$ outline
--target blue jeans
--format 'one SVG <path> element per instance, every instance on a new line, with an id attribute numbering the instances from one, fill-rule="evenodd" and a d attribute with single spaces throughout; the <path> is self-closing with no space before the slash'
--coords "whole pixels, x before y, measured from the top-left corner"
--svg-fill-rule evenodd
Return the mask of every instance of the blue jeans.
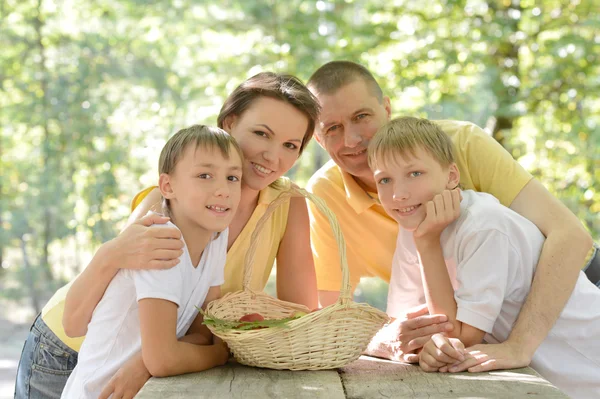
<path id="1" fill-rule="evenodd" d="M 62 342 L 48 327 L 38 315 L 32 326 L 22 352 L 17 372 L 17 377 L 15 387 L 15 399 L 59 399 L 66 384 L 67 380 L 77 363 L 78 354 Z"/>
<path id="2" fill-rule="evenodd" d="M 594 253 L 587 265 L 582 269 L 590 281 L 600 288 L 600 246 L 594 243 Z"/>

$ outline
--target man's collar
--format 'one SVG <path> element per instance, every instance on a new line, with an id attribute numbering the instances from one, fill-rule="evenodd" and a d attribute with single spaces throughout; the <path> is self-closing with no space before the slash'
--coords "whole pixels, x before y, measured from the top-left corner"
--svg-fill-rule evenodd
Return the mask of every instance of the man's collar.
<path id="1" fill-rule="evenodd" d="M 341 170 L 341 167 L 340 170 L 346 194 L 346 198 L 349 204 L 358 215 L 374 205 L 378 205 L 379 203 L 377 198 L 372 198 L 356 181 L 353 176 Z"/>

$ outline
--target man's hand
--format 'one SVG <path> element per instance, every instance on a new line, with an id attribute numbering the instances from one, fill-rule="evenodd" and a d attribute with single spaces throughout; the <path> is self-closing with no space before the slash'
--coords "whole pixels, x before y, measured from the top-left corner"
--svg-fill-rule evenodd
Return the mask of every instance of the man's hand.
<path id="1" fill-rule="evenodd" d="M 435 196 L 432 201 L 427 202 L 426 207 L 426 214 L 425 218 L 419 225 L 414 233 L 415 243 L 424 240 L 438 239 L 442 232 L 446 227 L 460 216 L 460 203 L 461 199 L 460 190 L 459 188 L 451 190 L 444 190 L 443 193 Z"/>
<path id="2" fill-rule="evenodd" d="M 179 258 L 183 252 L 183 243 L 181 239 L 181 232 L 177 229 L 172 227 L 154 228 L 149 227 L 154 224 L 165 224 L 170 218 L 155 214 L 149 214 L 136 221 L 125 229 L 119 236 L 108 242 L 105 250 L 106 256 L 110 256 L 119 267 L 130 269 L 168 269 L 179 263 Z"/>
<path id="3" fill-rule="evenodd" d="M 440 369 L 440 371 L 459 372 L 467 370 L 470 372 L 480 372 L 503 369 L 519 368 L 528 366 L 532 362 L 530 358 L 510 342 L 507 341 L 499 344 L 480 344 L 470 347 L 465 350 L 465 360 L 461 362 L 456 362 Z"/>
<path id="4" fill-rule="evenodd" d="M 433 334 L 452 331 L 453 327 L 451 323 L 448 324 L 446 315 L 429 315 L 426 304 L 407 312 L 406 319 L 397 319 L 382 329 L 373 339 L 367 349 L 367 354 L 372 356 L 411 363 L 415 363 L 419 361 L 417 351 L 421 349 L 429 340 Z"/>
<path id="5" fill-rule="evenodd" d="M 111 399 L 133 399 L 151 376 L 144 364 L 141 354 L 137 354 L 118 370 L 103 389 L 98 399 L 107 399 L 111 396 Z"/>
<path id="6" fill-rule="evenodd" d="M 424 345 L 423 349 L 419 355 L 419 364 L 422 369 L 427 372 L 442 371 L 446 371 L 447 366 L 444 370 L 440 369 L 445 366 L 451 365 L 457 362 L 461 362 L 465 360 L 464 351 L 465 349 L 463 344 L 459 339 L 451 338 L 439 333 L 433 335 L 429 341 Z"/>

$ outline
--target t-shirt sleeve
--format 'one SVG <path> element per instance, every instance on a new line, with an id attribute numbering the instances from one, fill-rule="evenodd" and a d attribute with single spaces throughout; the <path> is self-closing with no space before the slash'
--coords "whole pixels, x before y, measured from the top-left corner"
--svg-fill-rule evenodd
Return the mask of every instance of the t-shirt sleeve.
<path id="1" fill-rule="evenodd" d="M 523 168 L 496 140 L 474 124 L 467 124 L 460 128 L 454 141 L 457 151 L 462 153 L 458 155 L 464 159 L 466 171 L 471 177 L 475 190 L 491 194 L 500 200 L 503 205 L 509 207 L 513 201 L 526 184 L 532 179 L 532 175 Z"/>
<path id="2" fill-rule="evenodd" d="M 406 274 L 396 268 L 400 267 L 394 264 L 391 276 L 389 287 L 386 312 L 390 317 L 399 318 L 404 318 L 406 314 L 409 310 L 425 303 L 421 281 L 413 281 L 415 274 Z M 413 267 L 419 267 L 417 264 Z"/>
<path id="3" fill-rule="evenodd" d="M 455 298 L 457 305 L 457 320 L 491 334 L 495 321 L 500 313 L 507 290 L 509 264 L 512 248 L 506 235 L 495 230 L 488 230 L 474 233 L 464 238 L 463 242 L 459 244 L 458 254 L 457 277 L 458 287 L 455 291 Z"/>
<path id="4" fill-rule="evenodd" d="M 318 288 L 319 290 L 330 291 L 339 291 L 341 286 L 342 276 L 340 266 L 340 257 L 337 242 L 327 218 L 317 207 L 312 201 L 308 201 L 308 208 L 310 224 L 310 236 Z M 326 190 L 321 187 L 309 187 L 310 192 L 328 202 Z"/>
<path id="5" fill-rule="evenodd" d="M 162 270 L 131 270 L 133 277 L 136 290 L 137 301 L 147 298 L 160 299 L 167 300 L 175 303 L 178 307 L 182 305 L 180 295 L 183 290 L 183 283 L 179 265 L 181 265 L 181 262 L 173 268 Z"/>
<path id="6" fill-rule="evenodd" d="M 181 306 L 181 294 L 183 290 L 183 280 L 182 269 L 185 265 L 190 266 L 184 261 L 185 251 L 180 258 L 180 262 L 175 266 L 169 269 L 159 270 L 131 270 L 136 290 L 137 301 L 147 298 L 162 299 L 174 302 L 177 306 Z M 155 228 L 176 227 L 171 221 L 166 224 L 156 224 L 151 227 Z"/>

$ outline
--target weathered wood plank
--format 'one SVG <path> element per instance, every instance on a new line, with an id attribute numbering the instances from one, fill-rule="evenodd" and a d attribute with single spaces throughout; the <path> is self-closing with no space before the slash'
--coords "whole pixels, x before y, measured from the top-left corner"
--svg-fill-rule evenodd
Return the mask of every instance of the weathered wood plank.
<path id="1" fill-rule="evenodd" d="M 569 398 L 564 393 L 537 374 L 533 369 L 529 368 L 481 373 L 458 373 L 454 374 L 446 373 L 425 373 L 418 366 L 393 362 L 367 357 L 362 358 L 341 369 L 340 374 L 347 398 L 452 398 L 530 398 L 534 397 L 545 398 Z"/>
<path id="2" fill-rule="evenodd" d="M 146 399 L 217 398 L 311 398 L 344 399 L 345 395 L 337 370 L 319 371 L 298 371 L 270 370 L 243 366 L 231 361 L 230 364 L 203 372 L 165 378 L 151 378 L 138 394 L 135 399 Z"/>

